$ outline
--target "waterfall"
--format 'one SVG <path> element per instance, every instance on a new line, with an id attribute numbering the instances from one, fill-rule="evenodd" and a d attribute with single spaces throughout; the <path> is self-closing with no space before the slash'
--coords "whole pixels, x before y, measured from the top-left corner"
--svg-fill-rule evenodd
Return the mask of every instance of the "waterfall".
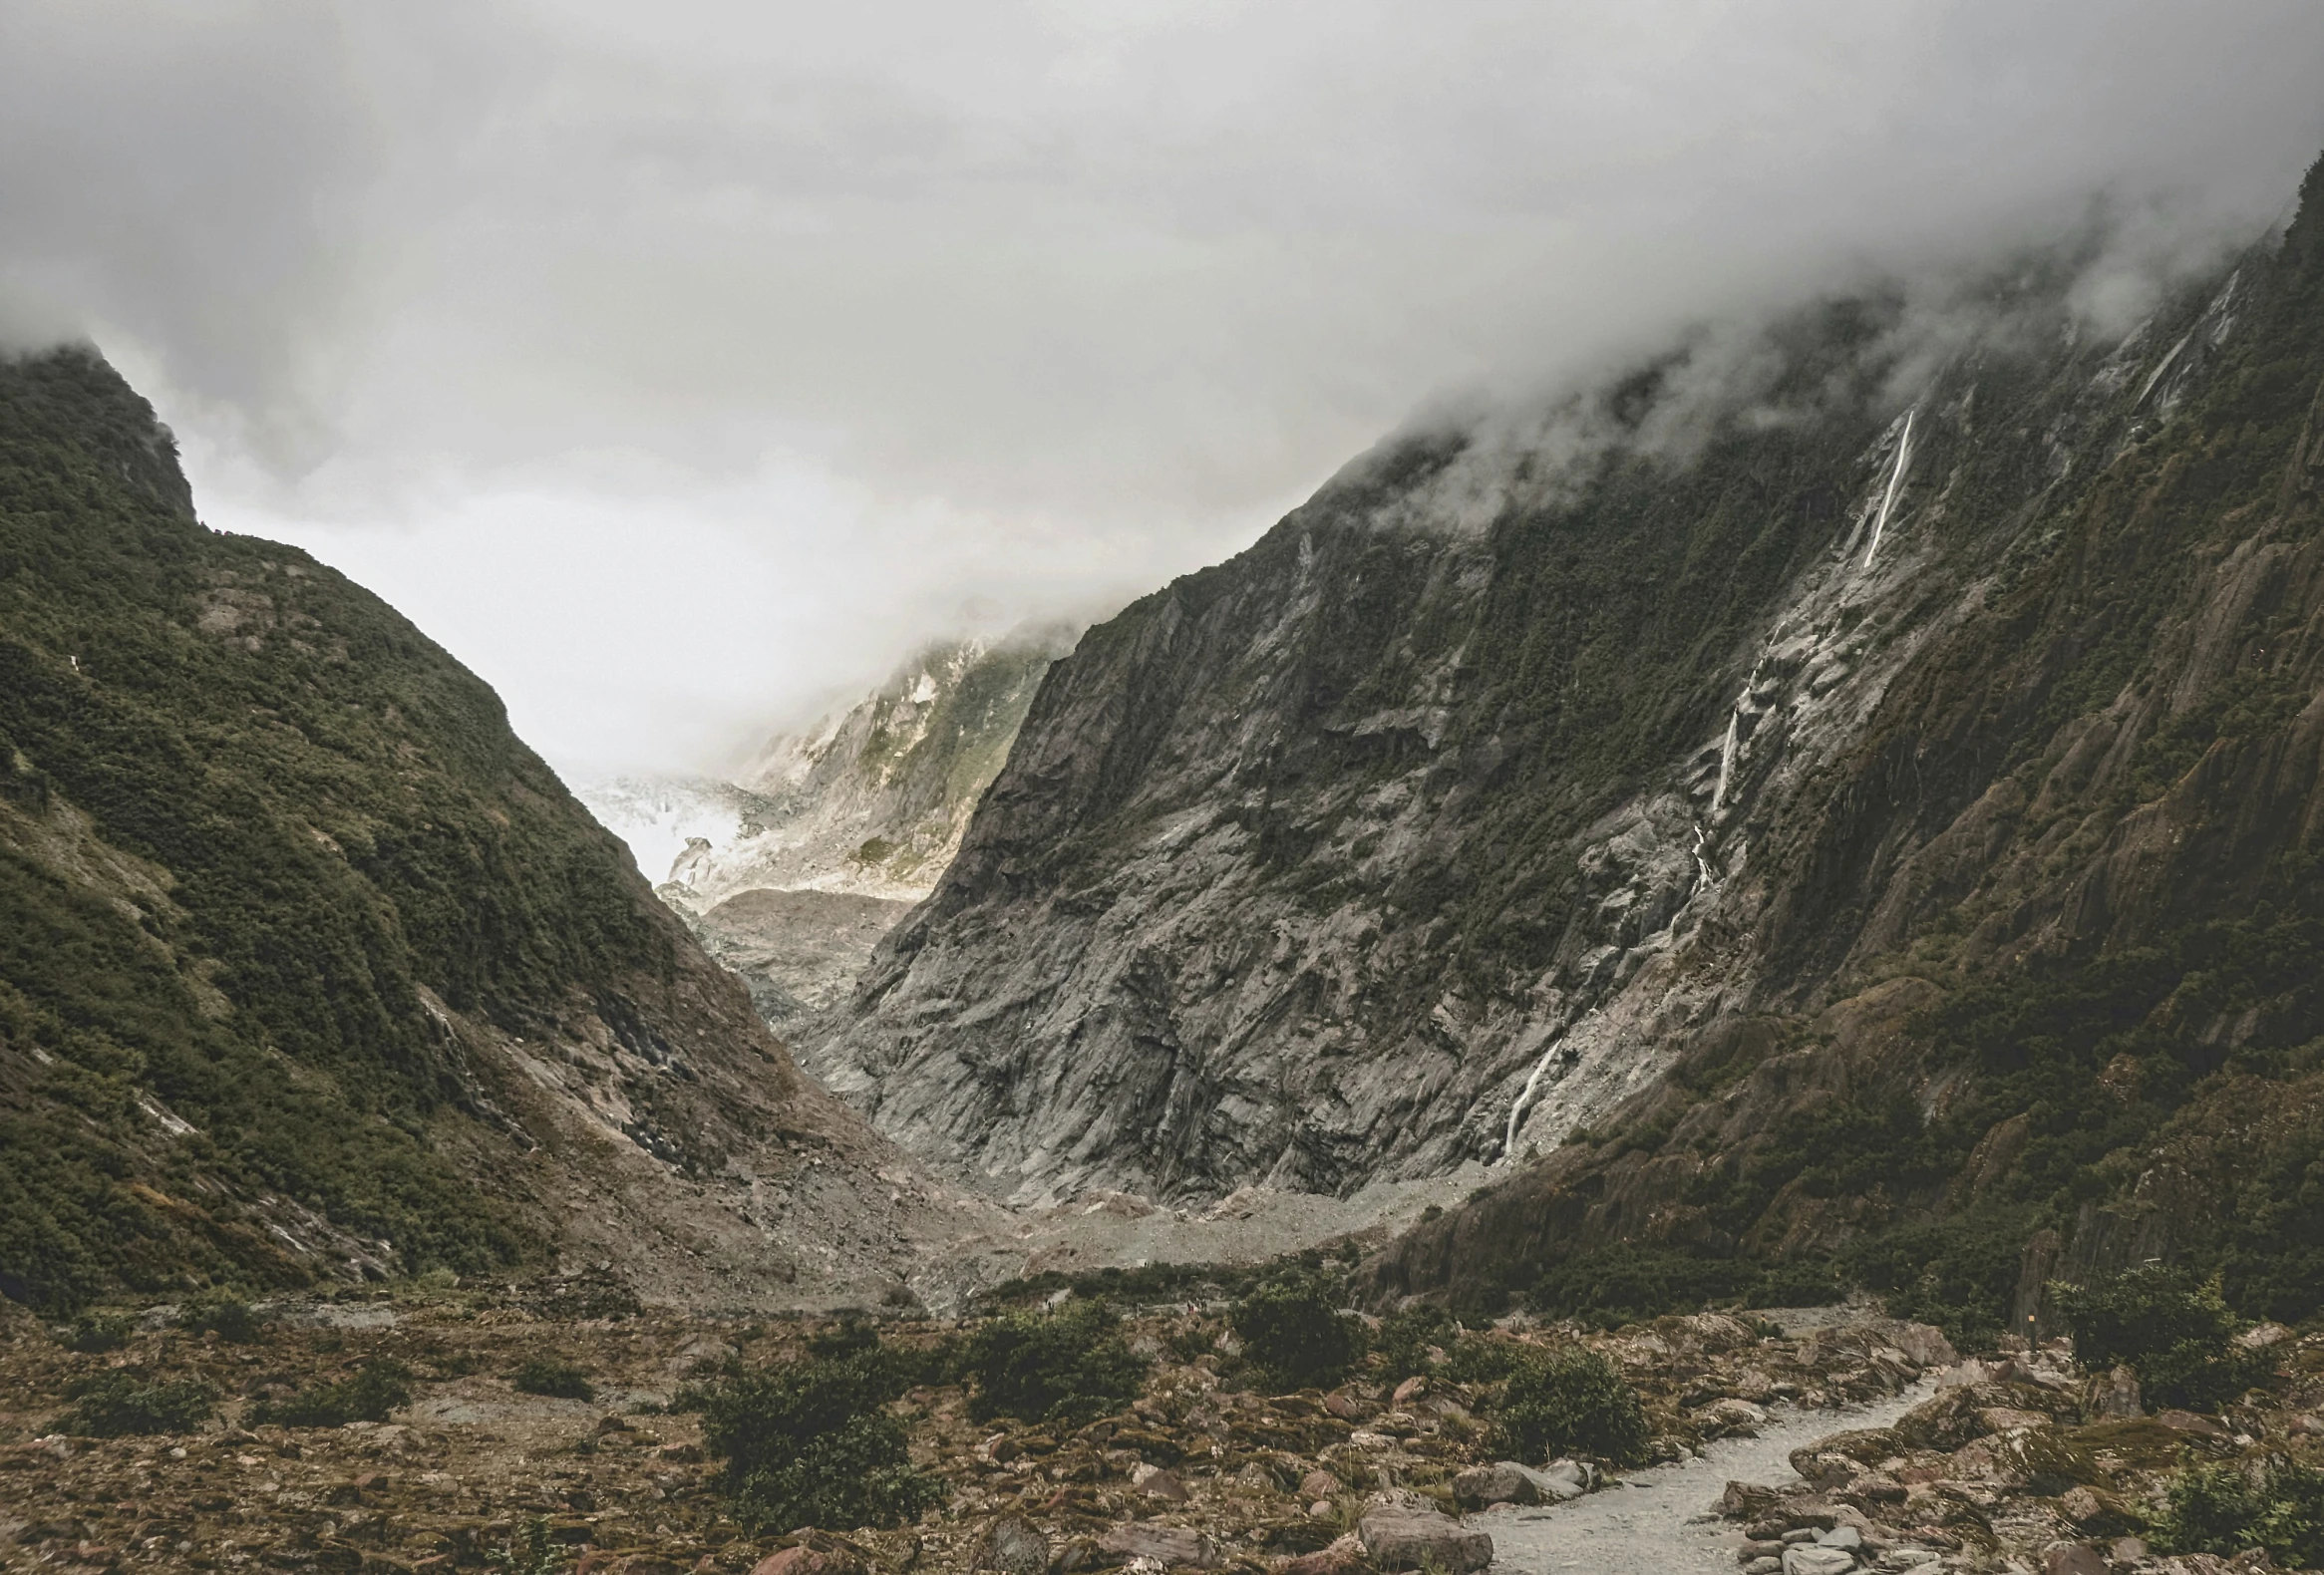
<path id="1" fill-rule="evenodd" d="M 1871 564 L 1893 504 L 1900 482 L 1909 463 L 1913 422 L 1917 406 L 1907 410 L 1898 444 L 1896 459 L 1879 507 L 1863 562 L 1866 567 Z"/>
<path id="2" fill-rule="evenodd" d="M 1534 1093 L 1538 1080 L 1561 1045 L 1562 1035 L 1552 1038 L 1532 1068 L 1525 1083 L 1511 1108 L 1507 1120 L 1501 1161 L 1505 1162 L 1513 1157 L 1514 1137 L 1523 1114 Z"/>
<path id="3" fill-rule="evenodd" d="M 1710 808 L 1710 814 L 1715 817 L 1722 807 L 1729 787 L 1732 769 L 1738 746 L 1740 711 L 1732 711 L 1721 747 L 1719 770 L 1714 795 Z"/>

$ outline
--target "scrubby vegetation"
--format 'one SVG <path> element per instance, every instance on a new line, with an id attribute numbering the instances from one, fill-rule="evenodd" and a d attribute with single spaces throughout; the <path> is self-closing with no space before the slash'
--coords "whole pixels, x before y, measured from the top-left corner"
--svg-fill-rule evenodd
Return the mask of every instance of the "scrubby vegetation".
<path id="1" fill-rule="evenodd" d="M 1378 1377 L 1390 1383 L 1432 1370 L 1428 1355 L 1432 1348 L 1450 1353 L 1458 1343 L 1458 1325 L 1449 1310 L 1437 1304 L 1422 1302 L 1384 1317 L 1371 1342 L 1371 1350 L 1378 1363 Z"/>
<path id="2" fill-rule="evenodd" d="M 160 1380 L 133 1369 L 115 1369 L 74 1382 L 66 1391 L 72 1405 L 54 1420 L 58 1431 L 95 1437 L 191 1431 L 209 1418 L 214 1408 L 214 1395 L 207 1386 L 192 1380 Z"/>
<path id="3" fill-rule="evenodd" d="M 1723 1306 L 1758 1307 L 1825 1305 L 1842 1299 L 1846 1289 L 1828 1262 L 1763 1263 L 1741 1256 L 1713 1257 L 1628 1245 L 1579 1254 L 1546 1267 L 1525 1297 L 1533 1312 L 1610 1328 L 1663 1315 Z"/>
<path id="4" fill-rule="evenodd" d="M 511 1376 L 512 1386 L 520 1392 L 544 1397 L 585 1401 L 594 1401 L 596 1392 L 586 1372 L 576 1364 L 554 1357 L 534 1357 L 521 1364 Z"/>
<path id="5" fill-rule="evenodd" d="M 209 1333 L 231 1344 L 254 1344 L 265 1338 L 266 1322 L 245 1302 L 230 1296 L 196 1298 L 182 1309 L 177 1321 L 179 1328 L 195 1334 Z"/>
<path id="6" fill-rule="evenodd" d="M 307 1260 L 280 1250 L 257 1209 L 268 1194 L 291 1200 L 357 1237 L 388 1240 L 402 1268 L 482 1269 L 516 1259 L 526 1242 L 500 1201 L 466 1182 L 424 1138 L 433 1114 L 465 1094 L 421 991 L 517 1032 L 536 1032 L 579 993 L 603 999 L 668 967 L 670 941 L 631 884 L 626 855 L 510 733 L 497 697 L 386 605 L 295 549 L 208 531 L 196 522 L 165 429 L 93 353 L 68 351 L 0 362 L 0 1063 L 14 1069 L 0 1116 L 0 1292 L 58 1316 L 121 1290 L 161 1295 L 202 1281 L 266 1289 L 304 1282 Z"/>
<path id="7" fill-rule="evenodd" d="M 289 1427 L 338 1427 L 357 1420 L 386 1421 L 394 1411 L 411 1403 L 410 1370 L 402 1361 L 384 1358 L 367 1363 L 355 1373 L 341 1379 L 310 1386 L 281 1401 L 262 1400 L 251 1407 L 244 1419 L 252 1425 L 271 1423 Z"/>
<path id="8" fill-rule="evenodd" d="M 2230 1557 L 2254 1547 L 2263 1548 L 2278 1567 L 2292 1569 L 2324 1568 L 2324 1471 L 2305 1461 L 2280 1457 L 2261 1463 L 2229 1462 L 2192 1463 L 2168 1485 L 2163 1509 L 2153 1527 L 2155 1546 L 2168 1553 L 2206 1553 Z"/>
<path id="9" fill-rule="evenodd" d="M 1185 1261 L 1153 1262 L 1130 1268 L 1115 1267 L 1070 1273 L 1054 1270 L 1001 1282 L 977 1294 L 976 1305 L 987 1311 L 1028 1304 L 1067 1291 L 1074 1299 L 1111 1302 L 1122 1306 L 1214 1299 L 1240 1300 L 1257 1287 L 1290 1276 L 1328 1274 L 1336 1266 L 1352 1266 L 1362 1258 L 1362 1249 L 1350 1240 L 1327 1247 L 1307 1248 L 1256 1264 Z"/>
<path id="10" fill-rule="evenodd" d="M 101 1354 L 119 1349 L 126 1345 L 137 1327 L 137 1320 L 131 1315 L 120 1313 L 91 1312 L 83 1314 L 58 1334 L 59 1342 L 66 1350 L 82 1354 Z"/>
<path id="11" fill-rule="evenodd" d="M 1281 1392 L 1337 1384 L 1366 1353 L 1366 1330 L 1359 1320 L 1340 1311 L 1341 1300 L 1336 1283 L 1316 1274 L 1282 1278 L 1259 1286 L 1233 1308 L 1231 1325 L 1244 1348 L 1243 1355 L 1263 1380 Z"/>
<path id="12" fill-rule="evenodd" d="M 1510 1370 L 1492 1414 L 1500 1441 L 1513 1457 L 1538 1462 L 1560 1454 L 1583 1454 L 1618 1464 L 1635 1463 L 1646 1458 L 1650 1430 L 1637 1395 L 1612 1362 L 1597 1352 L 1573 1345 L 1545 1351 L 1528 1347 L 1513 1351 Z"/>
<path id="13" fill-rule="evenodd" d="M 2057 1285 L 2052 1289 L 2074 1339 L 2076 1359 L 2090 1371 L 2104 1373 L 2120 1363 L 2135 1370 L 2149 1405 L 2211 1410 L 2261 1381 L 2274 1366 L 2265 1354 L 2240 1348 L 2231 1340 L 2241 1323 L 2223 1302 L 2217 1279 L 2199 1283 L 2186 1270 L 2157 1264 L 2145 1266 L 2092 1286 Z"/>
<path id="14" fill-rule="evenodd" d="M 1118 1330 L 1119 1314 L 1105 1303 L 1069 1301 L 1055 1311 L 1014 1313 L 986 1321 L 969 1336 L 961 1352 L 961 1369 L 973 1386 L 969 1413 L 980 1420 L 1005 1416 L 1023 1419 L 1083 1422 L 1126 1407 L 1138 1394 L 1151 1365 L 1132 1351 Z"/>
<path id="15" fill-rule="evenodd" d="M 721 1481 L 746 1523 L 782 1530 L 800 1526 L 891 1526 L 908 1520 L 944 1497 L 942 1486 L 909 1464 L 904 1423 L 887 1409 L 903 1392 L 902 1365 L 885 1359 L 875 1338 L 868 1347 L 849 1339 L 844 1354 L 817 1355 L 735 1375 L 708 1390 L 703 1410 L 706 1444 L 726 1461 Z"/>

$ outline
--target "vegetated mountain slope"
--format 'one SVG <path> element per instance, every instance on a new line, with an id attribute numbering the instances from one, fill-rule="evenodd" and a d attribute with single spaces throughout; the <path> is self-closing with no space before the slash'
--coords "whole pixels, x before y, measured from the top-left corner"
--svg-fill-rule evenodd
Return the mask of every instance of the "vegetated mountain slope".
<path id="1" fill-rule="evenodd" d="M 764 1019 L 787 1034 L 846 997 L 876 941 L 930 888 L 954 855 L 977 800 L 999 771 L 1049 663 L 1071 648 L 1077 630 L 1058 625 L 1026 627 L 998 641 L 975 639 L 929 645 L 868 694 L 801 731 L 771 738 L 735 781 L 624 778 L 582 788 L 581 799 L 628 841 L 649 876 L 666 875 L 656 892 L 683 914 L 711 954 L 744 979 Z"/>
<path id="2" fill-rule="evenodd" d="M 2164 1256 L 2221 1271 L 2230 1300 L 2254 1316 L 2307 1317 L 2324 1298 L 2324 165 L 2318 164 L 2281 248 L 2244 266 L 2221 310 L 2139 377 L 2138 390 L 2177 388 L 2166 414 L 2149 390 L 2102 469 L 1887 689 L 1856 736 L 1771 813 L 1728 939 L 1763 960 L 1762 1016 L 1687 1034 L 1676 1073 L 1594 1133 L 1398 1245 L 1374 1282 L 1380 1295 L 1444 1289 L 1480 1302 L 1528 1283 L 1549 1302 L 1613 1271 L 1684 1277 L 1687 1261 L 1752 1256 L 1818 1262 L 1966 1328 L 2046 1315 L 2040 1287 Z"/>
<path id="3" fill-rule="evenodd" d="M 1691 1046 L 1753 1040 L 1761 1015 L 1798 1009 L 1864 948 L 1891 949 L 1950 902 L 1912 851 L 2019 761 L 2002 723 L 2024 706 L 2053 726 L 2110 704 L 2155 631 L 2152 619 L 2096 628 L 2041 699 L 1995 690 L 1926 742 L 1886 720 L 1939 673 L 1991 661 L 1996 617 L 2075 558 L 2080 520 L 2184 432 L 2261 333 L 2257 302 L 2280 297 L 2286 262 L 2201 282 L 2131 332 L 2098 333 L 2068 307 L 2087 254 L 2021 258 L 1948 296 L 1881 294 L 1802 313 L 1760 334 L 1711 335 L 1528 423 L 1502 418 L 1385 444 L 1232 561 L 1178 581 L 1091 632 L 1050 675 L 946 878 L 873 958 L 846 1031 L 806 1049 L 809 1065 L 909 1147 L 965 1162 L 1027 1199 L 1098 1185 L 1196 1196 L 1255 1179 L 1325 1191 L 1549 1144 L 1650 1084 Z"/>
<path id="4" fill-rule="evenodd" d="M 634 874 L 622 849 L 512 735 L 494 694 L 381 602 L 293 548 L 210 532 L 198 523 L 166 430 L 95 352 L 72 349 L 0 362 L 0 1290 L 51 1311 L 122 1292 L 163 1293 L 214 1280 L 264 1288 L 337 1275 L 490 1267 L 548 1255 L 617 1262 L 648 1293 L 736 1303 L 861 1296 L 892 1277 L 916 1215 L 867 1174 L 885 1148 L 796 1074 L 745 1001 Z"/>

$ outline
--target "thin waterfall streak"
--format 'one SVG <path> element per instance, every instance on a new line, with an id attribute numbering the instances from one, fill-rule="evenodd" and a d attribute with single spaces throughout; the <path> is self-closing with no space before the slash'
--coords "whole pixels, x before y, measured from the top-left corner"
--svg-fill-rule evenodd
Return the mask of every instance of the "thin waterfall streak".
<path id="1" fill-rule="evenodd" d="M 1533 1096 L 1537 1083 L 1561 1044 L 1563 1036 L 1559 1035 L 1551 1040 L 1535 1063 L 1509 1113 L 1504 1134 L 1503 1150 L 1500 1157 L 1504 1162 L 1513 1157 L 1514 1137 L 1523 1114 Z"/>
<path id="2" fill-rule="evenodd" d="M 1714 817 L 1720 812 L 1729 787 L 1733 763 L 1738 746 L 1739 714 L 1732 711 L 1721 748 L 1719 771 L 1710 812 Z"/>
<path id="3" fill-rule="evenodd" d="M 1872 533 L 1863 560 L 1863 566 L 1868 567 L 1873 560 L 1892 507 L 1901 480 L 1909 462 L 1913 424 L 1916 411 L 1915 407 L 1907 410 L 1895 462 L 1876 516 Z"/>

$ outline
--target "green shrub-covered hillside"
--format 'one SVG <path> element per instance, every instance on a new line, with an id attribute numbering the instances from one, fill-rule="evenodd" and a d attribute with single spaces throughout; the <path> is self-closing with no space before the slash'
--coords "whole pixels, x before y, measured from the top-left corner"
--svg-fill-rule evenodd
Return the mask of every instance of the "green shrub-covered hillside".
<path id="1" fill-rule="evenodd" d="M 524 1252 L 516 1221 L 430 1147 L 431 1124 L 479 1098 L 425 991 L 452 1011 L 519 1035 L 581 1005 L 615 1021 L 626 989 L 670 972 L 674 943 L 621 850 L 514 736 L 493 692 L 383 602 L 294 548 L 209 531 L 196 521 L 167 430 L 93 350 L 69 349 L 0 362 L 0 1292 L 55 1312 L 111 1291 L 297 1281 L 318 1268 L 272 1227 L 359 1243 L 387 1267 L 475 1269 Z"/>

